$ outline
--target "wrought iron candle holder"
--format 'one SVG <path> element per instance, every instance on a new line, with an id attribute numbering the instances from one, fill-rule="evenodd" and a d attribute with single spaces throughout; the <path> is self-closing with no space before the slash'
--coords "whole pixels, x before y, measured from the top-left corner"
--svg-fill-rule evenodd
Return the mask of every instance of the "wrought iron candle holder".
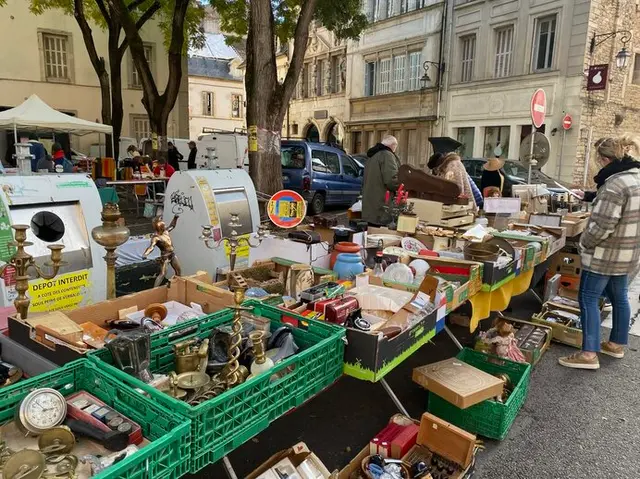
<path id="1" fill-rule="evenodd" d="M 51 267 L 53 271 L 49 274 L 45 273 L 35 262 L 34 258 L 25 251 L 25 247 L 32 246 L 32 242 L 26 241 L 29 226 L 25 225 L 12 225 L 15 240 L 8 243 L 9 246 L 17 247 L 17 251 L 7 264 L 0 267 L 0 275 L 2 275 L 8 266 L 14 267 L 16 271 L 16 287 L 17 297 L 14 302 L 15 307 L 21 319 L 26 319 L 30 303 L 30 299 L 26 296 L 29 286 L 29 280 L 40 278 L 47 280 L 51 280 L 58 274 L 59 268 L 65 264 L 62 260 L 62 251 L 65 245 L 57 244 L 47 246 L 50 250 L 50 261 L 45 262 L 44 266 Z M 35 277 L 31 278 L 29 272 L 31 268 L 35 273 Z"/>

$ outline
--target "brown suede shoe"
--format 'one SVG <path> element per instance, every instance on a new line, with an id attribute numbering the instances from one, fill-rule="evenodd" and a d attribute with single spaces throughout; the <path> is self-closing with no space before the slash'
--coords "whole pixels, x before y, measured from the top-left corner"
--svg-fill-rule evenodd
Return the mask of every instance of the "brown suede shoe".
<path id="1" fill-rule="evenodd" d="M 565 367 L 577 369 L 581 369 L 596 370 L 600 368 L 599 361 L 596 355 L 593 359 L 585 357 L 584 352 L 579 352 L 566 357 L 559 358 L 559 364 Z"/>
<path id="2" fill-rule="evenodd" d="M 624 356 L 624 347 L 621 345 L 614 344 L 610 342 L 601 342 L 601 353 L 605 354 L 618 359 L 622 359 Z"/>

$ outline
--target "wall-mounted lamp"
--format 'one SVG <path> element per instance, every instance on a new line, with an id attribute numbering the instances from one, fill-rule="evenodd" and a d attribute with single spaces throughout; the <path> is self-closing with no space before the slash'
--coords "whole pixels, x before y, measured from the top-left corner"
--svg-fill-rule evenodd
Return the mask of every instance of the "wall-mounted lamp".
<path id="1" fill-rule="evenodd" d="M 627 30 L 620 30 L 602 34 L 593 34 L 590 44 L 590 54 L 593 55 L 596 47 L 610 38 L 621 35 L 622 48 L 616 55 L 616 66 L 621 69 L 627 67 L 632 54 L 626 48 L 626 44 L 632 40 L 632 33 Z"/>
<path id="2" fill-rule="evenodd" d="M 444 70 L 444 63 L 442 64 L 430 61 L 425 61 L 423 64 L 424 73 L 420 80 L 422 89 L 427 89 L 428 85 L 432 80 L 428 73 L 430 65 L 434 66 L 437 71 L 438 87 L 440 84 L 441 75 Z"/>

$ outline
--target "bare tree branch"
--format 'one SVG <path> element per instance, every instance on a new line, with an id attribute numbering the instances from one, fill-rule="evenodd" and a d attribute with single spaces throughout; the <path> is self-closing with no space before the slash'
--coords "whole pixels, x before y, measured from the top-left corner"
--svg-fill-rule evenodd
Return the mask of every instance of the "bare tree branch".
<path id="1" fill-rule="evenodd" d="M 143 4 L 146 0 L 133 0 L 131 4 L 127 5 L 129 6 L 127 7 L 130 12 L 134 11 L 136 8 Z"/>
<path id="2" fill-rule="evenodd" d="M 293 52 L 288 70 L 284 82 L 280 85 L 282 102 L 279 106 L 281 110 L 280 113 L 284 116 L 287 106 L 296 86 L 299 76 L 304 64 L 304 57 L 306 52 L 308 41 L 310 25 L 316 8 L 317 0 L 306 0 L 302 6 L 295 29 Z"/>
<path id="3" fill-rule="evenodd" d="M 103 0 L 96 0 L 96 3 L 107 23 L 111 23 L 111 16 L 108 11 L 108 10 L 105 5 Z"/>
<path id="4" fill-rule="evenodd" d="M 142 27 L 148 20 L 152 18 L 155 13 L 161 8 L 161 4 L 159 2 L 155 2 L 148 10 L 144 12 L 142 16 L 140 17 L 136 23 L 136 27 L 139 31 Z"/>

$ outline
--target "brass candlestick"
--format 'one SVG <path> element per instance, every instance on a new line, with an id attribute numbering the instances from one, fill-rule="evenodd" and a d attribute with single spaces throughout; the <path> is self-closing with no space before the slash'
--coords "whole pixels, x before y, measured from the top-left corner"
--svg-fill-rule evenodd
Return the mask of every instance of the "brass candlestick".
<path id="1" fill-rule="evenodd" d="M 106 203 L 101 214 L 103 225 L 93 228 L 91 233 L 94 241 L 105 248 L 106 254 L 104 258 L 107 264 L 107 299 L 112 299 L 116 297 L 115 265 L 117 258 L 115 250 L 129 239 L 130 231 L 126 226 L 117 224 L 121 214 L 118 205 L 113 203 Z"/>
<path id="2" fill-rule="evenodd" d="M 217 243 L 213 239 L 213 225 L 206 225 L 202 227 L 202 235 L 198 238 L 203 241 L 208 249 L 217 249 L 224 240 L 229 244 L 230 252 L 230 268 L 227 276 L 230 289 L 234 291 L 234 305 L 230 307 L 234 312 L 232 331 L 229 342 L 228 353 L 229 360 L 221 375 L 224 379 L 227 388 L 229 389 L 243 382 L 245 378 L 240 369 L 238 359 L 240 355 L 240 347 L 242 343 L 242 329 L 241 314 L 242 310 L 251 310 L 252 308 L 242 306 L 245 292 L 247 288 L 247 283 L 239 274 L 235 273 L 235 265 L 237 254 L 237 249 L 241 244 L 245 244 L 250 248 L 257 248 L 269 231 L 260 224 L 257 234 L 257 243 L 252 243 L 250 238 L 240 236 L 237 231 L 242 225 L 237 214 L 231 213 L 229 224 L 231 231 L 230 236 L 221 238 Z"/>
<path id="3" fill-rule="evenodd" d="M 242 343 L 242 325 L 241 318 L 242 310 L 248 310 L 253 309 L 241 306 L 244 300 L 245 287 L 237 287 L 234 292 L 234 306 L 230 307 L 235 310 L 232 325 L 232 332 L 229 341 L 228 354 L 229 360 L 222 374 L 228 389 L 244 381 L 244 377 L 239 371 L 239 366 L 240 347 Z"/>
<path id="4" fill-rule="evenodd" d="M 26 230 L 30 228 L 26 225 L 13 225 L 15 240 L 8 243 L 9 246 L 17 247 L 17 251 L 8 263 L 0 268 L 0 275 L 2 275 L 7 267 L 11 265 L 16 269 L 16 291 L 18 295 L 14 302 L 14 305 L 21 319 L 26 319 L 27 317 L 30 300 L 26 295 L 29 287 L 29 279 L 30 281 L 29 269 L 33 268 L 35 275 L 34 279 L 41 278 L 47 280 L 53 279 L 57 274 L 60 268 L 64 263 L 62 260 L 62 250 L 65 246 L 60 244 L 49 245 L 47 246 L 51 251 L 50 260 L 43 265 L 52 267 L 53 271 L 51 274 L 44 273 L 36 263 L 33 257 L 25 251 L 25 247 L 34 245 L 26 240 L 27 236 Z"/>

